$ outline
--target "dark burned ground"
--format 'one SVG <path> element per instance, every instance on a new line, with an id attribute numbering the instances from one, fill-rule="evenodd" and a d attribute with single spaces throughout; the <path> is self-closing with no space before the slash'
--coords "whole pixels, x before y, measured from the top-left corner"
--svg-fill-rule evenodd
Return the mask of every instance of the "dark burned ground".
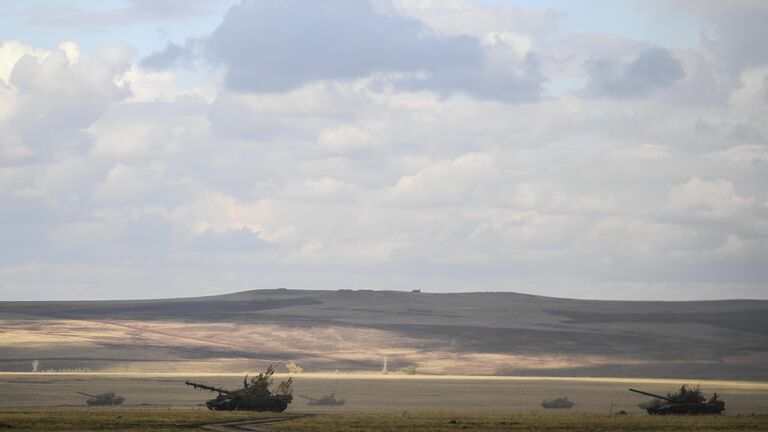
<path id="1" fill-rule="evenodd" d="M 498 372 L 520 374 L 577 375 L 678 376 L 695 378 L 768 379 L 768 301 L 662 302 L 608 302 L 559 299 L 509 293 L 419 294 L 404 292 L 265 290 L 202 298 L 138 301 L 72 302 L 0 302 L 0 319 L 22 321 L 31 326 L 44 319 L 87 320 L 134 320 L 138 322 L 158 322 L 270 324 L 286 329 L 321 329 L 326 327 L 385 330 L 412 339 L 412 348 L 460 353 L 511 354 L 525 356 L 601 356 L 615 359 L 612 364 L 578 365 L 568 368 L 524 371 L 513 365 Z M 285 353 L 234 346 L 198 347 L 193 343 L 188 346 L 132 346 L 132 341 L 116 340 L 110 348 L 115 352 L 130 353 L 133 348 L 149 352 L 164 352 L 179 359 L 281 357 Z M 345 366 L 376 367 L 367 360 L 348 360 Z M 19 357 L 0 346 L 0 369 L 4 359 Z M 314 360 L 318 367 L 334 367 L 319 354 Z"/>
<path id="2" fill-rule="evenodd" d="M 768 315 L 765 308 L 752 310 L 744 310 L 728 312 L 693 313 L 689 312 L 647 313 L 595 313 L 571 310 L 551 310 L 546 312 L 569 319 L 566 323 L 588 324 L 603 323 L 665 323 L 670 325 L 677 324 L 693 323 L 706 325 L 739 332 L 746 332 L 753 333 L 768 338 Z"/>
<path id="3" fill-rule="evenodd" d="M 167 301 L 83 302 L 0 302 L 0 314 L 24 314 L 54 318 L 75 319 L 112 319 L 155 320 L 159 319 L 174 320 L 182 320 L 187 319 L 207 321 L 225 321 L 252 314 L 259 311 L 284 308 L 292 306 L 310 306 L 323 304 L 313 297 L 297 297 L 299 298 L 237 301 L 197 301 L 189 300 Z"/>

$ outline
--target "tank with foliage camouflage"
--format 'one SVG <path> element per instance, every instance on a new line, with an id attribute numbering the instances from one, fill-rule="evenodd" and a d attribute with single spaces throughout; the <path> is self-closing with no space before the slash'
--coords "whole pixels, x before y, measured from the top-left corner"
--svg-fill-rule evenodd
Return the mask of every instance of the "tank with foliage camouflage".
<path id="1" fill-rule="evenodd" d="M 542 401 L 541 406 L 547 409 L 569 409 L 571 408 L 576 404 L 567 397 L 568 396 L 563 396 L 555 399 Z"/>
<path id="2" fill-rule="evenodd" d="M 249 380 L 247 374 L 244 379 L 242 388 L 235 390 L 230 390 L 187 381 L 184 384 L 197 388 L 218 392 L 218 396 L 206 402 L 206 406 L 212 410 L 225 410 L 230 411 L 239 410 L 283 412 L 293 399 L 292 388 L 293 377 L 281 382 L 276 388 L 272 389 L 274 369 L 271 365 L 263 372 Z"/>
<path id="3" fill-rule="evenodd" d="M 92 406 L 113 406 L 122 404 L 126 398 L 116 395 L 116 392 L 107 392 L 96 395 L 94 395 L 82 392 L 75 392 L 81 395 L 86 396 L 91 398 L 86 401 L 87 405 Z"/>
<path id="4" fill-rule="evenodd" d="M 309 405 L 314 406 L 339 406 L 344 405 L 346 399 L 338 399 L 335 397 L 335 393 L 331 393 L 323 395 L 319 398 L 313 398 L 308 396 L 298 395 L 301 397 L 309 400 Z"/>
<path id="5" fill-rule="evenodd" d="M 725 402 L 718 397 L 716 392 L 708 400 L 698 386 L 694 388 L 684 384 L 677 392 L 662 396 L 630 388 L 629 390 L 633 392 L 653 397 L 652 401 L 649 401 L 638 405 L 652 415 L 691 415 L 714 414 L 721 414 L 725 407 Z"/>

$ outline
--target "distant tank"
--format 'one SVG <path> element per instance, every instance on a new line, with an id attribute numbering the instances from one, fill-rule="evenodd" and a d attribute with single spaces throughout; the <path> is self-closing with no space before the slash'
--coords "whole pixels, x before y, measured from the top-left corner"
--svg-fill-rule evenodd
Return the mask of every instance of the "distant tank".
<path id="1" fill-rule="evenodd" d="M 274 391 L 270 389 L 273 381 L 274 368 L 270 365 L 266 371 L 249 380 L 247 374 L 243 382 L 243 389 L 231 390 L 186 381 L 184 384 L 197 388 L 218 392 L 218 396 L 206 402 L 206 406 L 212 410 L 225 410 L 230 411 L 237 410 L 282 412 L 287 409 L 288 404 L 293 400 L 292 391 L 292 377 L 280 383 Z"/>
<path id="2" fill-rule="evenodd" d="M 565 396 L 554 399 L 542 401 L 541 406 L 547 409 L 569 409 L 573 407 L 575 403 Z"/>
<path id="3" fill-rule="evenodd" d="M 633 392 L 653 397 L 655 399 L 639 405 L 652 415 L 688 415 L 721 414 L 725 408 L 725 402 L 719 398 L 716 392 L 708 401 L 698 386 L 694 388 L 684 385 L 675 393 L 668 393 L 666 397 L 630 388 L 629 390 Z"/>
<path id="4" fill-rule="evenodd" d="M 346 399 L 336 399 L 334 393 L 329 393 L 331 394 L 324 395 L 319 398 L 314 398 L 306 396 L 298 395 L 301 397 L 309 400 L 309 405 L 316 406 L 339 406 L 344 405 Z"/>
<path id="5" fill-rule="evenodd" d="M 87 405 L 92 406 L 113 406 L 122 404 L 126 398 L 116 395 L 116 392 L 106 392 L 101 394 L 95 395 L 90 394 L 82 392 L 75 392 L 77 393 L 91 398 L 86 401 Z"/>

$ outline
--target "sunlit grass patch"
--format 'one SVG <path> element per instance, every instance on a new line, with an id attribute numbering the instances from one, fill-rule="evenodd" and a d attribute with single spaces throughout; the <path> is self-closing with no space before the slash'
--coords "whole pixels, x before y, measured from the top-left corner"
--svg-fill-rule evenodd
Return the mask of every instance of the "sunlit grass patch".
<path id="1" fill-rule="evenodd" d="M 337 431 L 341 432 L 356 431 L 384 432 L 407 431 L 447 432 L 452 431 L 562 431 L 577 432 L 608 431 L 623 432 L 638 431 L 657 432 L 738 431 L 768 431 L 768 416 L 763 415 L 749 416 L 696 416 L 660 417 L 644 415 L 630 415 L 614 416 L 571 413 L 555 414 L 545 413 L 511 414 L 495 413 L 489 414 L 445 413 L 419 413 L 401 412 L 399 413 L 350 414 L 329 415 L 288 421 L 273 426 L 274 430 L 301 432 Z"/>

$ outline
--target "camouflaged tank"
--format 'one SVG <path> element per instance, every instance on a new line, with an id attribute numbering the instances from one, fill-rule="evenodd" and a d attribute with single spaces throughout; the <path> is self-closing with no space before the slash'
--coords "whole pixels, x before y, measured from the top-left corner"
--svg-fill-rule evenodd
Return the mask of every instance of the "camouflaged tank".
<path id="1" fill-rule="evenodd" d="M 630 388 L 629 390 L 633 392 L 653 397 L 654 399 L 646 403 L 640 404 L 641 408 L 646 409 L 647 413 L 653 415 L 694 415 L 721 414 L 725 407 L 725 402 L 719 398 L 716 392 L 711 398 L 706 399 L 699 387 L 692 388 L 684 384 L 676 393 L 668 393 L 666 397 L 651 393 Z"/>
<path id="2" fill-rule="evenodd" d="M 244 379 L 242 388 L 235 390 L 230 390 L 187 381 L 184 384 L 197 388 L 218 392 L 218 397 L 206 401 L 206 406 L 212 410 L 225 410 L 230 411 L 239 410 L 283 412 L 293 399 L 292 393 L 292 377 L 280 383 L 274 391 L 271 388 L 273 381 L 274 368 L 270 365 L 266 371 L 249 380 L 247 374 Z"/>
<path id="3" fill-rule="evenodd" d="M 314 398 L 307 396 L 300 395 L 298 396 L 309 400 L 308 404 L 312 406 L 339 406 L 344 405 L 346 399 L 337 399 L 334 392 L 329 394 L 323 395 L 319 398 Z"/>
<path id="4" fill-rule="evenodd" d="M 117 395 L 113 392 L 108 392 L 96 395 L 94 395 L 82 392 L 75 392 L 77 393 L 91 398 L 86 401 L 87 405 L 92 406 L 113 406 L 122 404 L 124 402 L 125 398 Z"/>
<path id="5" fill-rule="evenodd" d="M 547 409 L 569 409 L 573 407 L 575 403 L 565 396 L 554 399 L 542 401 L 541 406 Z"/>

